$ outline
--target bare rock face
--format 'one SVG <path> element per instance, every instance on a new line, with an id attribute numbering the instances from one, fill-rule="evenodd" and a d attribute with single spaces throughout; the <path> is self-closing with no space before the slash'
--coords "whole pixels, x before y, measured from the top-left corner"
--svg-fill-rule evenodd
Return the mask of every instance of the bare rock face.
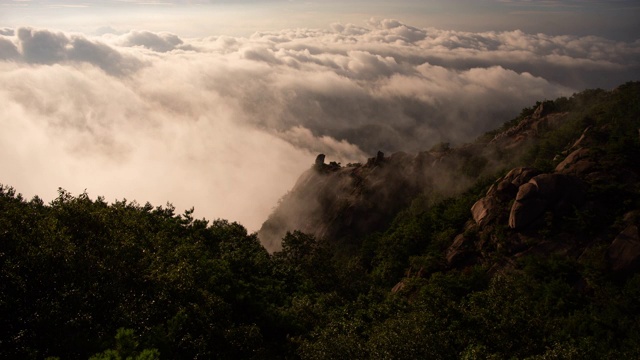
<path id="1" fill-rule="evenodd" d="M 514 183 L 506 179 L 499 182 L 495 188 L 495 192 L 499 199 L 504 201 L 512 198 L 518 192 L 518 187 Z"/>
<path id="2" fill-rule="evenodd" d="M 452 245 L 447 250 L 446 259 L 449 266 L 454 267 L 463 267 L 471 265 L 477 262 L 478 254 L 474 249 L 474 243 L 473 239 L 468 238 L 463 234 L 459 234 L 454 240 Z"/>
<path id="3" fill-rule="evenodd" d="M 583 132 L 578 140 L 577 139 L 574 143 L 568 151 L 568 152 L 585 146 L 584 144 L 588 142 L 587 140 L 587 136 L 591 129 L 591 127 L 587 127 Z"/>
<path id="4" fill-rule="evenodd" d="M 504 178 L 504 180 L 509 181 L 514 185 L 518 187 L 527 182 L 536 175 L 540 174 L 540 171 L 534 168 L 526 167 L 522 167 L 518 168 L 513 168 Z"/>
<path id="5" fill-rule="evenodd" d="M 355 235 L 366 234 L 377 230 L 386 224 L 401 209 L 407 206 L 419 192 L 427 174 L 414 157 L 404 153 L 397 153 L 387 159 L 381 151 L 365 165 L 359 164 L 343 167 L 336 162 L 325 163 L 325 156 L 321 154 L 317 156 L 315 165 L 301 175 L 291 191 L 283 197 L 280 204 L 263 224 L 258 233 L 261 242 L 270 251 L 279 251 L 281 247 L 281 240 L 288 231 L 298 230 L 321 239 L 336 241 L 346 235 Z"/>
<path id="6" fill-rule="evenodd" d="M 533 114 L 533 118 L 536 119 L 538 119 L 544 116 L 548 113 L 548 110 L 545 108 L 544 103 L 541 103 L 536 109 Z"/>
<path id="7" fill-rule="evenodd" d="M 486 196 L 478 201 L 472 206 L 471 211 L 474 220 L 478 225 L 483 226 L 487 224 L 491 221 L 495 219 L 497 215 L 496 212 L 499 211 L 499 203 L 495 197 L 490 196 Z"/>
<path id="8" fill-rule="evenodd" d="M 378 151 L 376 155 L 376 157 L 370 158 L 369 158 L 367 162 L 367 166 L 373 166 L 382 164 L 385 160 L 385 157 L 383 152 L 382 151 Z"/>
<path id="9" fill-rule="evenodd" d="M 538 188 L 535 184 L 531 183 L 528 183 L 521 185 L 517 192 L 515 200 L 519 202 L 522 202 L 530 198 L 534 197 L 538 195 Z"/>
<path id="10" fill-rule="evenodd" d="M 566 215 L 571 210 L 573 206 L 580 206 L 585 200 L 585 191 L 584 186 L 579 178 L 573 176 L 562 174 L 554 173 L 552 174 L 541 174 L 534 177 L 527 183 L 520 186 L 510 213 L 509 220 L 509 227 L 513 229 L 520 230 L 526 228 L 541 218 L 544 213 L 551 210 L 555 215 L 560 216 Z"/>
<path id="11" fill-rule="evenodd" d="M 524 118 L 521 122 L 505 131 L 496 135 L 489 143 L 498 145 L 505 149 L 517 149 L 528 140 L 536 136 L 541 130 L 554 127 L 563 122 L 568 113 L 550 113 L 550 109 L 543 104 L 540 104 L 533 114 Z"/>
<path id="12" fill-rule="evenodd" d="M 608 250 L 607 255 L 611 270 L 620 273 L 631 273 L 640 269 L 640 236 L 638 226 L 634 225 L 629 225 L 613 241 Z"/>
<path id="13" fill-rule="evenodd" d="M 513 168 L 507 175 L 497 181 L 487 192 L 486 196 L 476 202 L 470 210 L 475 223 L 482 228 L 499 218 L 508 202 L 515 200 L 509 212 L 508 223 L 509 227 L 516 230 L 522 230 L 539 221 L 547 211 L 551 211 L 555 217 L 567 215 L 576 206 L 580 206 L 585 200 L 585 188 L 581 180 L 575 176 L 558 173 L 542 174 L 536 168 Z"/>
<path id="14" fill-rule="evenodd" d="M 507 202 L 513 199 L 517 194 L 522 184 L 526 183 L 533 177 L 541 173 L 538 169 L 522 167 L 512 169 L 509 173 L 499 180 L 487 191 L 486 196 L 478 201 L 472 206 L 471 211 L 474 221 L 481 227 L 485 226 L 498 218 Z"/>
<path id="15" fill-rule="evenodd" d="M 535 197 L 522 201 L 516 201 L 511 208 L 509 219 L 509 226 L 510 228 L 519 230 L 525 228 L 533 223 L 537 220 L 544 214 L 547 207 L 547 201 Z"/>
<path id="16" fill-rule="evenodd" d="M 558 164 L 555 170 L 564 174 L 569 174 L 579 176 L 587 174 L 591 172 L 595 165 L 595 164 L 590 158 L 590 153 L 589 149 L 585 148 L 579 148 L 569 154 L 562 162 Z"/>

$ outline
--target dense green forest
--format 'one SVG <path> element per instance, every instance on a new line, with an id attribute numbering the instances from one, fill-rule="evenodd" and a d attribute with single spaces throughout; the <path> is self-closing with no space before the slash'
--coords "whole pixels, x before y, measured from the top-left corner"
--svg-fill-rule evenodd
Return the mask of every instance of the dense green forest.
<path id="1" fill-rule="evenodd" d="M 569 97 L 537 103 L 501 128 L 476 140 L 481 145 L 498 134 L 521 123 L 542 104 L 549 113 L 568 113 L 560 125 L 538 130 L 535 141 L 520 158 L 509 160 L 491 176 L 477 170 L 465 172 L 476 184 L 455 198 L 426 193 L 418 196 L 380 232 L 328 241 L 293 230 L 284 237 L 281 251 L 271 254 L 242 225 L 221 220 L 194 219 L 192 210 L 178 215 L 172 206 L 156 207 L 123 200 L 112 203 L 59 190 L 59 197 L 47 205 L 39 198 L 25 199 L 9 185 L 0 188 L 0 359 L 279 359 L 640 359 L 640 274 L 636 257 L 621 271 L 615 271 L 610 261 L 611 242 L 625 229 L 634 229 L 637 238 L 640 217 L 640 83 L 627 83 L 612 91 L 588 90 Z M 586 177 L 586 201 L 559 218 L 548 212 L 544 223 L 527 233 L 527 251 L 513 250 L 509 243 L 517 232 L 498 219 L 490 228 L 474 225 L 470 209 L 511 166 L 532 166 L 543 172 L 553 171 L 562 159 L 557 157 L 585 133 L 589 128 L 589 150 L 598 157 L 597 172 L 611 177 Z M 481 244 L 475 261 L 455 265 L 447 261 L 447 251 L 458 234 Z M 543 251 L 534 245 L 571 239 L 566 251 Z"/>

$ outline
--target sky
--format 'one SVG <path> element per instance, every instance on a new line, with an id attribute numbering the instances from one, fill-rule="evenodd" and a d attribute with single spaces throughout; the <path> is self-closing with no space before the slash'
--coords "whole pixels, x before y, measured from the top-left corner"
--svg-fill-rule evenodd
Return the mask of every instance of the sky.
<path id="1" fill-rule="evenodd" d="M 377 152 L 422 151 L 441 141 L 465 143 L 515 117 L 523 107 L 593 87 L 610 89 L 626 81 L 640 80 L 640 4 L 636 1 L 534 1 L 530 0 L 430 1 L 300 1 L 104 0 L 100 1 L 0 0 L 0 169 L 0 183 L 11 186 L 28 197 L 37 195 L 50 202 L 61 187 L 77 195 L 86 190 L 91 197 L 103 196 L 109 201 L 125 198 L 155 205 L 173 204 L 180 212 L 193 206 L 197 217 L 238 221 L 252 231 L 257 230 L 279 200 L 292 187 L 299 175 L 310 167 L 318 153 L 326 153 L 328 161 L 362 162 Z"/>

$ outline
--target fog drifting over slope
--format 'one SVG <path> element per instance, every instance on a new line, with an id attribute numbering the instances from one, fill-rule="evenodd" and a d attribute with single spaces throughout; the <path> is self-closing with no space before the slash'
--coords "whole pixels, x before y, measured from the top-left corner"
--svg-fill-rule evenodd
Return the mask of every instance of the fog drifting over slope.
<path id="1" fill-rule="evenodd" d="M 519 31 L 474 33 L 415 28 L 394 20 L 379 20 L 364 27 L 337 23 L 329 30 L 297 29 L 255 34 L 248 38 L 218 36 L 196 39 L 182 38 L 175 34 L 138 31 L 96 37 L 31 28 L 0 29 L 0 152 L 1 183 L 13 186 L 28 197 L 38 194 L 49 201 L 60 186 L 76 194 L 86 189 L 92 197 L 103 195 L 110 201 L 123 198 L 160 205 L 171 202 L 181 211 L 194 205 L 198 217 L 230 219 L 256 231 L 276 203 L 321 151 L 332 161 L 348 162 L 361 161 L 378 150 L 388 152 L 425 150 L 438 141 L 466 142 L 516 116 L 520 109 L 540 100 L 564 96 L 591 86 L 609 88 L 626 81 L 640 79 L 640 42 L 616 42 L 597 37 L 531 35 Z"/>

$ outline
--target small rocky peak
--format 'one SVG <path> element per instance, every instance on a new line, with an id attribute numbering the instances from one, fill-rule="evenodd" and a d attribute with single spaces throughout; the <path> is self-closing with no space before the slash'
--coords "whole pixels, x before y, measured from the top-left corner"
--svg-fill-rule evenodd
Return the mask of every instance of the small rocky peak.
<path id="1" fill-rule="evenodd" d="M 326 173 L 336 171 L 340 169 L 341 169 L 341 164 L 337 162 L 333 161 L 328 164 L 325 163 L 325 158 L 326 158 L 324 154 L 319 154 L 316 158 L 315 162 L 314 167 L 316 170 L 322 173 Z"/>
<path id="2" fill-rule="evenodd" d="M 376 157 L 370 158 L 368 159 L 367 164 L 368 165 L 372 166 L 379 165 L 383 163 L 385 159 L 384 154 L 382 151 L 378 151 Z"/>
<path id="3" fill-rule="evenodd" d="M 535 119 L 539 119 L 543 117 L 549 113 L 550 111 L 549 106 L 546 106 L 545 108 L 545 103 L 543 102 L 537 107 L 532 116 Z"/>

